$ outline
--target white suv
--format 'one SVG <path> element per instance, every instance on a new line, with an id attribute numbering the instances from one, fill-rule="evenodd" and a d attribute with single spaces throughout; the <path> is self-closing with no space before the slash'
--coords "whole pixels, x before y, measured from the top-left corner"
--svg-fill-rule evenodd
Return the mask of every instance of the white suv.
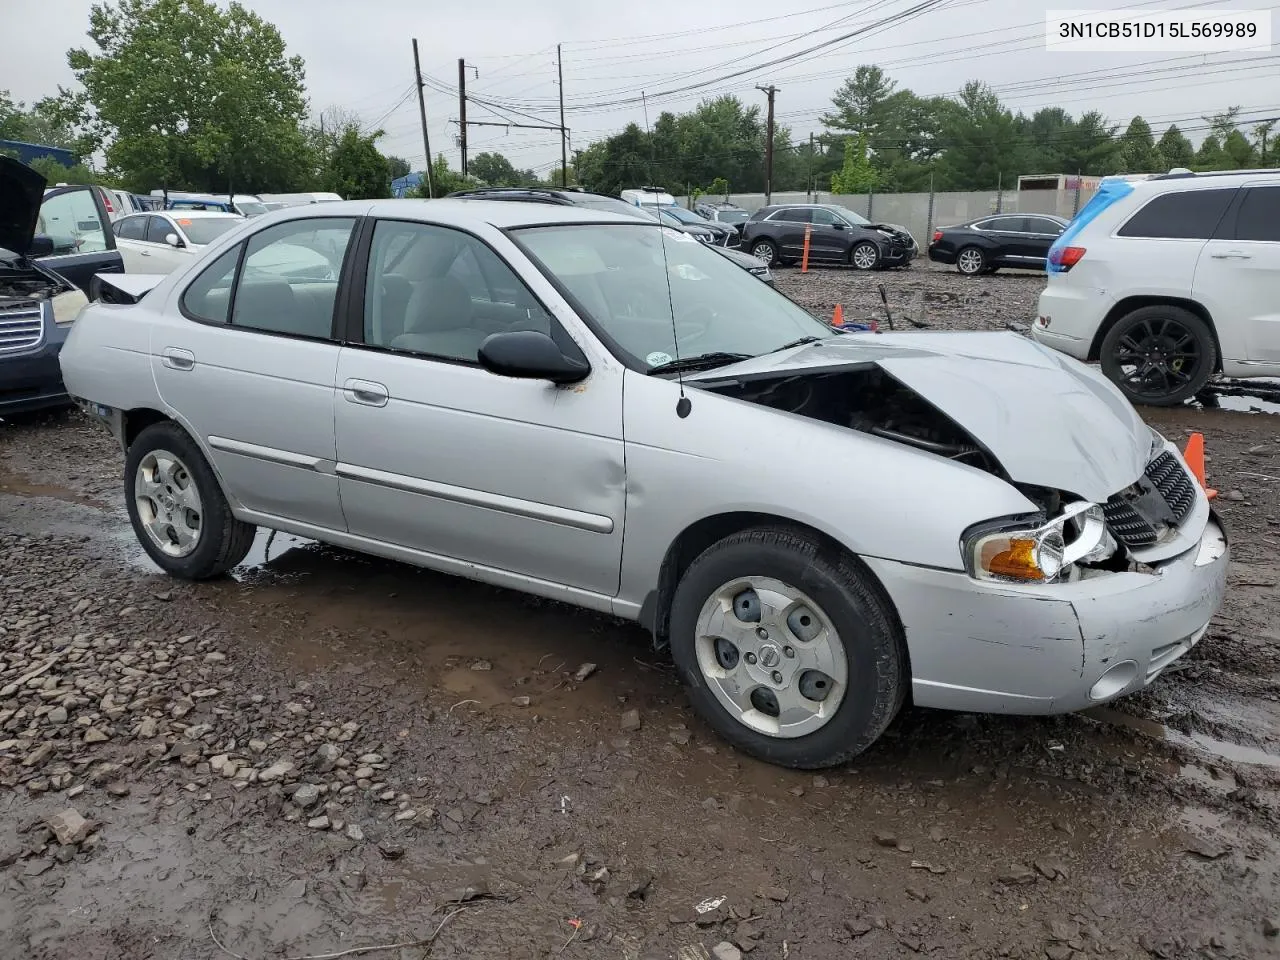
<path id="1" fill-rule="evenodd" d="M 1037 341 L 1082 360 L 1099 361 L 1105 374 L 1135 403 L 1172 406 L 1193 397 L 1216 372 L 1229 377 L 1280 377 L 1280 169 L 1199 174 L 1181 170 L 1143 180 L 1107 179 L 1049 251 L 1047 287 L 1041 295 L 1033 335 Z"/>

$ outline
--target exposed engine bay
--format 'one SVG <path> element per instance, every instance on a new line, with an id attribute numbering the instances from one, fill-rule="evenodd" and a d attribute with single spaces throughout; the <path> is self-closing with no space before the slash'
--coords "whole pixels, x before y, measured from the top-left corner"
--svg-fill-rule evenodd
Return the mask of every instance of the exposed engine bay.
<path id="1" fill-rule="evenodd" d="M 712 391 L 798 415 L 846 427 L 952 459 L 1007 479 L 1006 473 L 994 457 L 967 432 L 921 396 L 874 365 L 823 372 L 815 371 L 754 376 L 706 385 Z"/>
<path id="2" fill-rule="evenodd" d="M 9 279 L 0 271 L 0 301 L 15 299 L 28 300 L 44 300 L 54 296 L 62 290 L 59 286 L 35 274 L 31 279 Z"/>

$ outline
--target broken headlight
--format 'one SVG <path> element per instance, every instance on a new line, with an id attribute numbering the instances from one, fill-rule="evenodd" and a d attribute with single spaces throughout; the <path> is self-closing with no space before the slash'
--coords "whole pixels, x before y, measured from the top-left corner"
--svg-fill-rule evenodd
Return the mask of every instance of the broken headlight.
<path id="1" fill-rule="evenodd" d="M 1055 582 L 1069 579 L 1073 564 L 1105 561 L 1116 551 L 1117 545 L 1107 528 L 1102 507 L 1085 501 L 1067 504 L 1059 516 L 1049 522 L 1032 526 L 1014 519 L 983 524 L 972 529 L 963 539 L 962 548 L 967 572 L 976 579 L 1000 582 Z"/>

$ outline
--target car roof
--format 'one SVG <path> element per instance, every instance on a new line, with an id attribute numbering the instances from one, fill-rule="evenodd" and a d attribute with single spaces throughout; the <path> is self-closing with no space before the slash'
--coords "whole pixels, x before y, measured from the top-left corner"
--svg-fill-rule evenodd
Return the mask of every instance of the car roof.
<path id="1" fill-rule="evenodd" d="M 201 210 L 168 209 L 164 210 L 140 211 L 126 216 L 161 215 L 166 215 L 183 219 L 231 219 L 239 221 L 245 219 L 238 214 L 219 210 Z"/>
<path id="2" fill-rule="evenodd" d="M 521 201 L 489 202 L 479 195 L 471 198 L 353 200 L 327 203 L 319 210 L 314 205 L 287 208 L 267 214 L 272 223 L 318 217 L 364 216 L 417 221 L 465 228 L 485 224 L 501 229 L 539 225 L 586 223 L 608 223 L 631 224 L 638 222 L 637 218 L 576 205 Z"/>

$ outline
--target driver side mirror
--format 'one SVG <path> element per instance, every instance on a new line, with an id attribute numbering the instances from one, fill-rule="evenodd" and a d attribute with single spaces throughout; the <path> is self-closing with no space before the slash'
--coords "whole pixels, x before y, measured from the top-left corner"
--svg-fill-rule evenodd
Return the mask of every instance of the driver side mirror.
<path id="1" fill-rule="evenodd" d="M 172 247 L 177 248 L 181 248 L 185 246 L 184 242 L 181 239 L 175 232 L 169 232 L 164 238 L 166 243 Z"/>
<path id="2" fill-rule="evenodd" d="M 589 364 L 583 359 L 566 355 L 551 337 L 539 331 L 524 330 L 495 333 L 485 339 L 478 350 L 478 360 L 483 369 L 498 375 L 524 379 L 543 379 L 559 385 L 575 383 L 585 379 L 591 372 Z"/>
<path id="3" fill-rule="evenodd" d="M 32 258 L 48 256 L 54 253 L 55 247 L 53 238 L 47 235 L 35 235 L 29 245 L 25 255 Z"/>
<path id="4" fill-rule="evenodd" d="M 845 230 L 847 226 L 843 223 L 838 221 L 833 224 L 834 229 L 839 230 Z"/>

